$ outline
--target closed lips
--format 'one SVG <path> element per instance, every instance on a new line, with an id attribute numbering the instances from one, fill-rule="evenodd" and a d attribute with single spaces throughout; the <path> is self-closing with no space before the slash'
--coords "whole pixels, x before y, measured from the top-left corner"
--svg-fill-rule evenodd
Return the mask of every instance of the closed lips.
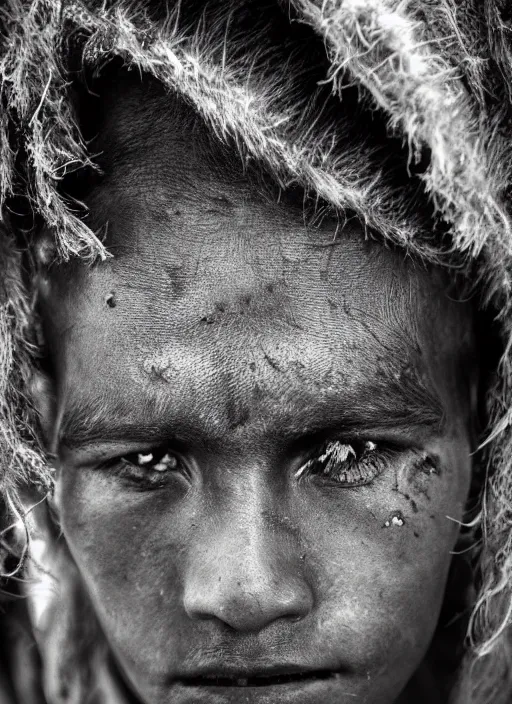
<path id="1" fill-rule="evenodd" d="M 261 673 L 250 675 L 245 674 L 235 675 L 210 674 L 206 675 L 181 678 L 180 681 L 184 686 L 199 687 L 263 687 L 305 682 L 316 680 L 326 680 L 337 676 L 332 671 L 322 670 L 311 671 L 290 673 L 268 674 Z"/>

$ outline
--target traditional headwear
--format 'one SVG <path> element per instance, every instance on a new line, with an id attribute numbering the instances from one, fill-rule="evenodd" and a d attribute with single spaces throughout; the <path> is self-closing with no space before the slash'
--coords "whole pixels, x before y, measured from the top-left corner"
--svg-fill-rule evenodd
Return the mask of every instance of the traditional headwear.
<path id="1" fill-rule="evenodd" d="M 220 139 L 236 147 L 243 160 L 256 162 L 283 188 L 299 185 L 308 197 L 343 215 L 354 212 L 372 235 L 391 242 L 415 257 L 442 266 L 456 266 L 475 291 L 481 308 L 495 324 L 501 354 L 487 389 L 487 425 L 478 459 L 486 472 L 480 512 L 481 540 L 473 571 L 477 591 L 458 704 L 501 704 L 512 697 L 512 429 L 512 226 L 509 196 L 512 180 L 512 3 L 502 0 L 218 0 L 208 3 L 186 0 L 162 3 L 145 0 L 2 0 L 0 16 L 0 487 L 12 516 L 20 512 L 20 487 L 37 486 L 44 492 L 52 485 L 52 474 L 38 440 L 38 421 L 28 401 L 32 367 L 37 364 L 37 327 L 32 311 L 32 290 L 39 260 L 79 256 L 90 261 L 109 256 L 100 237 L 87 226 L 83 207 L 66 196 L 61 184 L 69 173 L 94 162 L 79 131 L 72 84 L 100 71 L 115 56 L 126 65 L 152 76 L 190 103 Z M 38 239 L 38 222 L 53 233 L 54 252 Z M 16 211 L 28 204 L 36 226 L 27 228 Z M 427 219 L 419 202 L 432 208 Z"/>

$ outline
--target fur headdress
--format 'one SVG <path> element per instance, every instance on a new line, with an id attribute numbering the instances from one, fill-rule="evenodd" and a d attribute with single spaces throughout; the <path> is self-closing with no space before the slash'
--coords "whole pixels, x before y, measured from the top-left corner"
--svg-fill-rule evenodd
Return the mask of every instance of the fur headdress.
<path id="1" fill-rule="evenodd" d="M 37 418 L 29 403 L 32 367 L 37 364 L 38 336 L 32 313 L 32 293 L 38 260 L 54 255 L 64 259 L 77 256 L 90 260 L 109 256 L 99 236 L 88 227 L 82 206 L 65 195 L 62 183 L 71 171 L 94 166 L 79 128 L 72 87 L 84 72 L 99 72 L 112 58 L 152 76 L 187 100 L 221 140 L 235 146 L 243 159 L 258 162 L 282 188 L 299 185 L 307 195 L 340 213 L 355 213 L 368 229 L 420 259 L 446 266 L 456 263 L 476 292 L 482 309 L 495 322 L 501 353 L 486 396 L 487 426 L 479 456 L 486 473 L 479 517 L 482 540 L 474 568 L 478 591 L 470 626 L 468 653 L 461 681 L 459 704 L 505 704 L 512 694 L 512 210 L 509 204 L 512 181 L 512 4 L 505 0 L 224 0 L 208 3 L 187 0 L 162 2 L 120 0 L 2 0 L 0 16 L 0 488 L 12 516 L 20 510 L 20 491 L 28 485 L 46 491 L 51 487 L 52 475 L 40 446 Z M 53 233 L 54 253 L 45 251 L 37 236 L 39 222 Z M 416 205 L 421 196 L 433 209 L 427 224 Z M 29 227 L 17 212 L 28 204 L 33 221 Z"/>

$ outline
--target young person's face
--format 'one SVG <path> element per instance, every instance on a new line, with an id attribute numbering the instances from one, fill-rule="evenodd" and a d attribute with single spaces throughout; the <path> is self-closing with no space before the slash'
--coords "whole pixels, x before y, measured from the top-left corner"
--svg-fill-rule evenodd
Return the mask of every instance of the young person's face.
<path id="1" fill-rule="evenodd" d="M 336 223 L 310 228 L 290 206 L 264 201 L 241 176 L 211 166 L 217 155 L 197 133 L 136 114 L 137 93 L 130 101 L 120 97 L 102 130 L 110 166 L 103 184 L 88 200 L 94 217 L 108 221 L 108 240 L 115 258 L 91 268 L 74 263 L 51 270 L 42 287 L 43 308 L 57 377 L 55 426 L 60 466 L 56 496 L 65 537 L 120 666 L 141 700 L 150 704 L 316 704 L 343 703 L 392 704 L 420 664 L 435 629 L 470 479 L 470 412 L 473 387 L 467 368 L 472 341 L 469 307 L 449 299 L 438 273 L 429 273 L 378 244 L 367 243 L 357 225 L 348 224 L 332 246 Z"/>

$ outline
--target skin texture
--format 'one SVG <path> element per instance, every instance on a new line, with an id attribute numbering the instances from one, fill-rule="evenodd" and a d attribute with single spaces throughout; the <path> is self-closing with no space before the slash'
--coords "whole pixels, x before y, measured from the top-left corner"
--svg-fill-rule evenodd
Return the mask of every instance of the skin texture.
<path id="1" fill-rule="evenodd" d="M 327 219 L 313 227 L 286 196 L 279 203 L 250 173 L 244 174 L 175 101 L 135 86 L 121 87 L 106 101 L 96 150 L 102 150 L 106 177 L 86 198 L 97 225 L 108 220 L 108 244 L 116 257 L 91 269 L 75 262 L 52 268 L 41 281 L 42 311 L 55 374 L 55 403 L 49 424 L 59 466 L 56 502 L 65 537 L 119 665 L 137 696 L 149 704 L 250 703 L 315 704 L 344 703 L 393 704 L 421 664 L 436 626 L 458 527 L 464 508 L 471 476 L 471 412 L 477 375 L 472 370 L 472 323 L 470 306 L 453 300 L 439 271 L 427 271 L 377 243 L 366 242 L 359 224 L 350 222 L 336 234 L 337 223 Z M 345 451 L 341 464 L 366 448 L 362 486 L 347 486 L 324 474 L 320 458 L 336 440 Z M 242 687 L 241 677 L 312 671 L 326 675 L 285 683 Z M 160 472 L 131 464 L 138 453 L 147 454 L 163 447 L 175 464 Z M 227 678 L 206 686 L 207 674 Z"/>

